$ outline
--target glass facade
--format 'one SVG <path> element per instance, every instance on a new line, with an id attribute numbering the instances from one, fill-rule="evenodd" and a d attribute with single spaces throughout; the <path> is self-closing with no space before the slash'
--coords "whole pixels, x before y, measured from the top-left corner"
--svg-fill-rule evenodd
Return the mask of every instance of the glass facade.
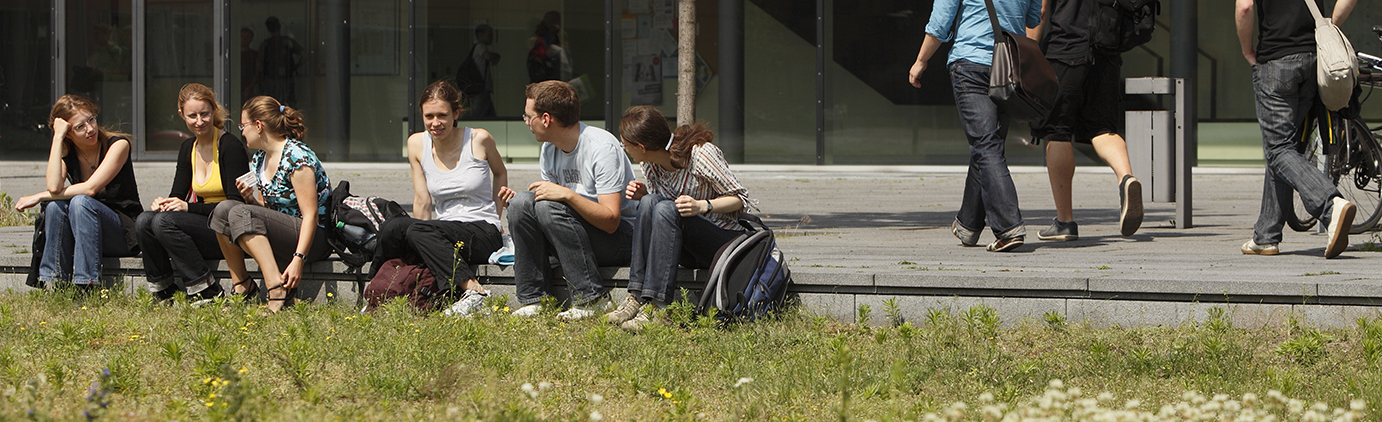
<path id="1" fill-rule="evenodd" d="M 305 140 L 325 159 L 339 161 L 402 161 L 406 135 L 420 129 L 416 101 L 422 89 L 434 80 L 459 77 L 470 56 L 488 59 L 492 94 L 463 124 L 492 131 L 505 158 L 520 162 L 536 160 L 538 146 L 519 117 L 524 87 L 536 77 L 532 63 L 536 45 L 550 45 L 560 51 L 553 77 L 577 82 L 582 92 L 582 119 L 602 127 L 631 105 L 652 104 L 674 117 L 677 97 L 676 0 L 142 0 L 8 0 L 0 3 L 0 153 L 11 159 L 42 159 L 48 146 L 47 111 L 57 93 L 76 93 L 92 97 L 103 106 L 102 123 L 136 134 L 139 160 L 170 159 L 187 129 L 176 115 L 176 91 L 192 81 L 214 87 L 237 120 L 241 102 L 256 95 L 271 95 L 305 112 L 310 130 Z M 933 2 L 928 0 L 837 1 L 747 0 L 743 2 L 744 162 L 773 164 L 965 164 L 968 155 L 944 65 L 947 48 L 937 53 L 919 89 L 907 85 L 904 77 L 922 39 Z M 1201 164 L 1260 164 L 1261 152 L 1252 99 L 1251 70 L 1241 57 L 1227 3 L 1199 1 L 1198 100 Z M 697 3 L 696 117 L 718 127 L 720 96 L 719 1 L 703 0 Z M 1161 76 L 1169 74 L 1171 2 L 1164 2 L 1158 30 L 1151 43 L 1124 54 L 1124 77 Z M 1367 28 L 1382 21 L 1382 6 L 1361 2 L 1343 28 L 1359 51 L 1382 54 L 1382 44 Z M 1031 136 L 1025 126 L 1011 128 L 1008 155 L 1011 164 L 1041 165 L 1043 152 L 1018 140 Z M 1128 97 L 1128 109 L 1164 107 L 1160 99 Z M 1382 120 L 1382 107 L 1365 107 L 1364 117 Z M 817 119 L 817 100 L 824 106 L 823 118 Z"/>

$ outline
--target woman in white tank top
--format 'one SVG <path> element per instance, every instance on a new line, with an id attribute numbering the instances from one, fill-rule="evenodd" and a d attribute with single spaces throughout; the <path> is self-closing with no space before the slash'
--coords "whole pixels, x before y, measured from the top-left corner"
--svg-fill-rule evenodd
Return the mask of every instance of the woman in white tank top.
<path id="1" fill-rule="evenodd" d="M 480 307 L 488 294 L 478 281 L 470 265 L 486 263 L 490 255 L 501 247 L 500 207 L 515 194 L 507 186 L 507 172 L 492 136 L 486 130 L 458 127 L 456 122 L 464 111 L 461 107 L 461 93 L 447 81 L 436 81 L 426 88 L 419 102 L 426 131 L 412 134 L 408 140 L 408 158 L 414 190 L 413 218 L 401 217 L 388 220 L 381 228 L 371 278 L 385 261 L 395 258 L 416 259 L 436 277 L 436 296 L 461 299 L 447 310 L 448 315 L 467 316 Z"/>

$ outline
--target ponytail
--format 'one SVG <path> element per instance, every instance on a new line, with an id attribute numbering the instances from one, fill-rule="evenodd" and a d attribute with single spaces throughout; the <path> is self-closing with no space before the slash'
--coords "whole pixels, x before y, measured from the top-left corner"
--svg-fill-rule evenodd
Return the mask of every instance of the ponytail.
<path id="1" fill-rule="evenodd" d="M 283 104 L 272 97 L 266 96 L 257 96 L 243 103 L 242 109 L 250 119 L 263 122 L 267 130 L 287 139 L 303 140 L 307 131 L 302 113 L 296 109 Z"/>

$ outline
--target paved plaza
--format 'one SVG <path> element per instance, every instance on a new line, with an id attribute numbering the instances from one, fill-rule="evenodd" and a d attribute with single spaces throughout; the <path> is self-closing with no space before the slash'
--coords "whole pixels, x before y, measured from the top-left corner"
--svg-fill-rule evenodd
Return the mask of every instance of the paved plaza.
<path id="1" fill-rule="evenodd" d="M 1337 259 L 1323 260 L 1324 235 L 1287 231 L 1279 256 L 1250 256 L 1239 253 L 1239 246 L 1250 237 L 1260 203 L 1263 171 L 1259 168 L 1201 168 L 1194 171 L 1194 228 L 1177 230 L 1173 221 L 1175 204 L 1147 202 L 1145 223 L 1134 237 L 1119 236 L 1117 227 L 1118 195 L 1113 175 L 1106 168 L 1082 167 L 1074 179 L 1075 212 L 1082 238 L 1072 242 L 1042 242 L 1035 235 L 1056 215 L 1044 167 L 1013 168 L 1029 242 L 1014 253 L 988 253 L 982 247 L 994 236 L 986 230 L 978 247 L 963 248 L 949 230 L 962 194 L 964 167 L 733 166 L 770 226 L 776 230 L 781 248 L 790 259 L 803 303 L 821 312 L 848 318 L 861 305 L 870 305 L 879 316 L 883 301 L 894 297 L 909 307 L 914 318 L 937 306 L 963 309 L 976 304 L 991 305 L 1007 316 L 1030 317 L 1054 310 L 1073 318 L 1125 324 L 1172 324 L 1195 318 L 1209 306 L 1230 306 L 1238 312 L 1237 324 L 1251 324 L 1281 319 L 1288 312 L 1299 312 L 1324 325 L 1349 325 L 1356 316 L 1377 314 L 1382 283 L 1377 275 L 1382 253 L 1365 251 L 1373 235 L 1353 235 L 1350 249 Z M 332 181 L 351 180 L 353 193 L 391 198 L 411 209 L 412 196 L 406 163 L 326 165 Z M 0 162 L 0 190 L 15 197 L 39 190 L 43 162 Z M 166 193 L 174 171 L 172 163 L 137 163 L 136 170 L 144 202 Z M 12 264 L 26 257 L 30 228 L 0 228 L 0 251 Z M 534 164 L 510 165 L 510 186 L 521 190 L 538 177 Z"/>

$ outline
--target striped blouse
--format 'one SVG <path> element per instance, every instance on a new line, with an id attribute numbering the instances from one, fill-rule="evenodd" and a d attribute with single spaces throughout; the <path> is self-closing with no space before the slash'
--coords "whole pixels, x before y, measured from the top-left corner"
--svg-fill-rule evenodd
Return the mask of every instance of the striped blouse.
<path id="1" fill-rule="evenodd" d="M 744 208 L 757 211 L 756 202 L 747 196 L 747 189 L 741 185 L 730 169 L 721 151 L 713 143 L 706 143 L 693 148 L 689 165 L 684 169 L 669 171 L 656 164 L 645 162 L 640 164 L 648 183 L 649 192 L 670 199 L 674 199 L 682 195 L 688 195 L 698 200 L 706 200 L 730 195 L 739 197 L 744 204 Z M 710 213 L 702 216 L 722 228 L 732 230 L 743 230 L 735 219 L 743 210 L 731 213 Z"/>

